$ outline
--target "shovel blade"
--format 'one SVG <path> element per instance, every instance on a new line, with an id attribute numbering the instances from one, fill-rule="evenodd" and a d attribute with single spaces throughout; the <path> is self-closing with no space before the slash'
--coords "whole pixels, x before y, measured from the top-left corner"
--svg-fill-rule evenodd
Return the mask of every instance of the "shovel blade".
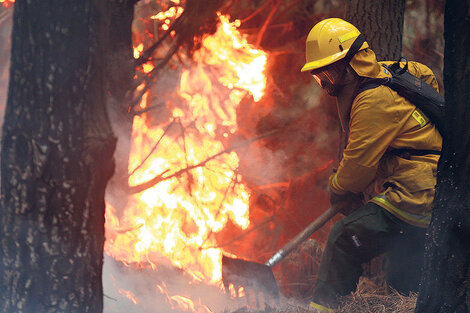
<path id="1" fill-rule="evenodd" d="M 260 298 L 264 298 L 261 301 L 266 305 L 270 302 L 269 299 L 273 299 L 278 305 L 279 301 L 279 291 L 277 283 L 272 272 L 272 268 L 264 264 L 240 259 L 228 257 L 224 255 L 222 258 L 222 280 L 227 294 L 230 295 L 229 285 L 232 285 L 237 295 L 240 287 L 244 288 L 246 298 L 248 302 L 255 300 L 257 306 L 260 307 Z"/>

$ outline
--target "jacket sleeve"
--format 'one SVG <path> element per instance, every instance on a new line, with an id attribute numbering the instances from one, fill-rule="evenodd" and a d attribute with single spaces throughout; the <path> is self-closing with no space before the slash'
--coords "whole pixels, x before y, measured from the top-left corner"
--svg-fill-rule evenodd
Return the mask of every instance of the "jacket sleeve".
<path id="1" fill-rule="evenodd" d="M 404 111 L 397 101 L 399 101 L 389 88 L 381 86 L 363 92 L 357 96 L 352 105 L 350 117 L 350 130 L 348 143 L 343 153 L 343 157 L 338 168 L 337 172 L 330 177 L 329 184 L 330 189 L 335 193 L 342 194 L 349 192 L 357 193 L 361 192 L 374 180 L 378 167 L 379 161 L 387 149 L 397 136 L 403 126 L 403 118 Z"/>

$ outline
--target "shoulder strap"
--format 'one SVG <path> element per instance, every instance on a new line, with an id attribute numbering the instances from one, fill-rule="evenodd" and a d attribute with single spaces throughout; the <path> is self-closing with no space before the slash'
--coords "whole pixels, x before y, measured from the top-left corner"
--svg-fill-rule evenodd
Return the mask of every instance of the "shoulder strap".
<path id="1" fill-rule="evenodd" d="M 359 86 L 356 92 L 356 96 L 366 90 L 373 89 L 381 85 L 388 85 L 390 82 L 390 78 L 366 78 Z"/>
<path id="2" fill-rule="evenodd" d="M 397 156 L 407 158 L 407 159 L 411 156 L 415 156 L 436 155 L 440 155 L 441 151 L 434 150 L 418 149 L 403 148 L 399 149 L 392 149 L 387 152 L 386 153 Z"/>
<path id="3" fill-rule="evenodd" d="M 393 63 L 389 65 L 382 64 L 382 66 L 389 70 L 392 74 L 393 75 L 400 75 L 408 71 L 408 59 L 404 57 L 400 57 L 400 59 Z M 402 59 L 405 63 L 404 67 L 401 67 L 401 63 Z"/>

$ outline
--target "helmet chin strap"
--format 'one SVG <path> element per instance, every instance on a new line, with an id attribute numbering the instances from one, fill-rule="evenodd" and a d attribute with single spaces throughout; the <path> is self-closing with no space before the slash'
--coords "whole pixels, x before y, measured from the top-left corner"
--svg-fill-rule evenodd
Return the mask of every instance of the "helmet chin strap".
<path id="1" fill-rule="evenodd" d="M 365 38 L 363 34 L 360 34 L 355 40 L 349 49 L 344 58 L 344 59 L 348 65 L 349 63 L 353 57 L 359 50 L 361 48 L 365 41 Z"/>

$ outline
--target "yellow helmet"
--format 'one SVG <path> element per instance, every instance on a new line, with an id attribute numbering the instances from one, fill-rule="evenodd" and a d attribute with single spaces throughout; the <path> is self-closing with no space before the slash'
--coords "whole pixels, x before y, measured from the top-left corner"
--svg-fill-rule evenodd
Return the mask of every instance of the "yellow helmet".
<path id="1" fill-rule="evenodd" d="M 302 72 L 309 71 L 323 67 L 345 58 L 356 39 L 361 34 L 357 28 L 348 22 L 338 18 L 328 18 L 316 24 L 309 33 L 306 42 L 306 63 L 301 70 Z M 361 45 L 348 54 L 352 56 L 358 51 L 368 48 L 369 46 L 367 42 L 363 41 Z"/>

